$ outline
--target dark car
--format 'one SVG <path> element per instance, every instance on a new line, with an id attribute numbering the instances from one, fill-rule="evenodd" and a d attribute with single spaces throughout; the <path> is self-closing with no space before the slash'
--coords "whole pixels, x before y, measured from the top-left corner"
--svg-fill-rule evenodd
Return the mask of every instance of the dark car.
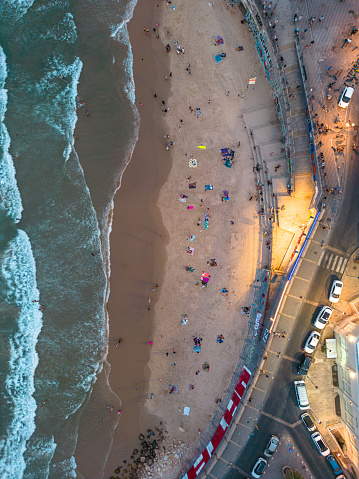
<path id="1" fill-rule="evenodd" d="M 298 374 L 305 375 L 307 375 L 308 371 L 312 361 L 312 357 L 308 355 L 304 354 L 302 357 L 301 361 L 298 366 Z"/>
<path id="2" fill-rule="evenodd" d="M 316 427 L 312 419 L 309 415 L 308 413 L 303 413 L 301 416 L 301 418 L 306 427 L 307 427 L 308 431 L 312 432 L 316 430 Z"/>
<path id="3" fill-rule="evenodd" d="M 331 455 L 327 456 L 327 460 L 331 466 L 335 474 L 337 475 L 342 473 L 342 470 L 338 463 L 333 455 L 334 454 L 329 454 Z"/>

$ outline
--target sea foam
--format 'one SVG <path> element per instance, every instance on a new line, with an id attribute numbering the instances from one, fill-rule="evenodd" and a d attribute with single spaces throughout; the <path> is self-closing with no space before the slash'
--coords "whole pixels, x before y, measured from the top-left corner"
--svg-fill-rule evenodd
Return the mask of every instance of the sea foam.
<path id="1" fill-rule="evenodd" d="M 3 259 L 1 268 L 2 286 L 1 302 L 9 307 L 10 311 L 15 309 L 16 315 L 12 322 L 17 322 L 7 340 L 10 357 L 7 376 L 5 380 L 5 395 L 12 404 L 11 419 L 7 427 L 5 437 L 0 440 L 0 478 L 5 479 L 12 479 L 16 477 L 21 477 L 25 467 L 24 453 L 26 448 L 26 443 L 35 429 L 35 419 L 36 404 L 33 397 L 34 389 L 34 375 L 38 362 L 38 357 L 35 348 L 42 324 L 42 314 L 38 307 L 39 292 L 36 286 L 36 275 L 35 264 L 29 239 L 25 232 L 18 230 L 16 237 L 11 241 L 3 254 Z"/>
<path id="2" fill-rule="evenodd" d="M 6 57 L 3 50 L 0 45 L 0 208 L 6 211 L 9 216 L 15 221 L 19 221 L 23 209 L 21 200 L 15 177 L 15 168 L 11 156 L 8 151 L 10 146 L 10 138 L 7 130 L 3 122 L 5 117 L 7 100 L 7 92 L 4 88 L 7 75 L 6 61 Z"/>

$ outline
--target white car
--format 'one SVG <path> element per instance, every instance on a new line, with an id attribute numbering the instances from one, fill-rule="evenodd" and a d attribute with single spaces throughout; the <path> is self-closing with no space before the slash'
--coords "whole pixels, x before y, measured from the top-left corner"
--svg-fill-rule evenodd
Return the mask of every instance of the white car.
<path id="1" fill-rule="evenodd" d="M 312 419 L 308 413 L 303 413 L 301 416 L 301 418 L 303 422 L 307 428 L 309 432 L 312 432 L 316 430 L 316 427 Z"/>
<path id="2" fill-rule="evenodd" d="M 339 107 L 343 108 L 347 108 L 352 96 L 354 92 L 354 88 L 348 86 L 344 88 L 344 89 L 338 103 Z"/>
<path id="3" fill-rule="evenodd" d="M 311 436 L 314 443 L 322 456 L 328 456 L 330 453 L 330 451 L 328 447 L 323 438 L 319 432 L 314 432 Z"/>
<path id="4" fill-rule="evenodd" d="M 329 301 L 333 303 L 337 303 L 339 301 L 343 286 L 343 284 L 342 282 L 338 280 L 334 280 L 330 291 L 329 297 Z"/>
<path id="5" fill-rule="evenodd" d="M 327 306 L 323 306 L 319 312 L 313 323 L 316 328 L 320 329 L 324 329 L 324 328 L 328 322 L 332 313 L 332 309 L 331 308 Z"/>
<path id="6" fill-rule="evenodd" d="M 255 464 L 253 468 L 251 473 L 252 477 L 256 479 L 260 478 L 260 477 L 264 471 L 267 465 L 267 461 L 264 458 L 260 457 Z"/>
<path id="7" fill-rule="evenodd" d="M 305 344 L 303 349 L 306 353 L 310 354 L 313 353 L 320 339 L 320 334 L 316 331 L 312 330 Z"/>
<path id="8" fill-rule="evenodd" d="M 265 449 L 263 454 L 267 457 L 272 457 L 272 456 L 276 450 L 279 443 L 279 439 L 277 436 L 273 435 L 272 435 Z"/>

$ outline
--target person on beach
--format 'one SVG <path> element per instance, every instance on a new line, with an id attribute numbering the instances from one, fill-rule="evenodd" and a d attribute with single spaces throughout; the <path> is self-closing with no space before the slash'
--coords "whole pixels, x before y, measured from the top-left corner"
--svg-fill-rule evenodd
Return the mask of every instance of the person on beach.
<path id="1" fill-rule="evenodd" d="M 122 342 L 122 338 L 119 338 L 119 339 L 115 347 L 119 347 L 117 346 Z"/>

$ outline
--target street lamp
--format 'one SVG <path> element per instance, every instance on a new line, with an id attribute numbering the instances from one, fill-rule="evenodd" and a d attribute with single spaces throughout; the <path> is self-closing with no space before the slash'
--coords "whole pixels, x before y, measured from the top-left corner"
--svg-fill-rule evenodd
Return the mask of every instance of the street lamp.
<path id="1" fill-rule="evenodd" d="M 315 387 L 317 390 L 318 388 L 318 387 L 311 379 L 307 374 L 307 377 Z"/>

